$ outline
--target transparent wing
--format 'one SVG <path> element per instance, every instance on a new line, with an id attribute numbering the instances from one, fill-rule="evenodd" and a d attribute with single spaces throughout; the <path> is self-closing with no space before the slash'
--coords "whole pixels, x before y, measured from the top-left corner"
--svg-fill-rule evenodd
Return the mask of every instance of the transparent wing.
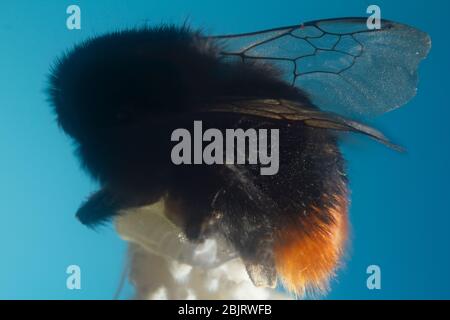
<path id="1" fill-rule="evenodd" d="M 364 134 L 393 149 L 399 151 L 403 151 L 403 148 L 393 143 L 379 131 L 371 127 L 356 121 L 351 120 L 334 113 L 310 108 L 294 101 L 269 99 L 260 99 L 252 100 L 238 99 L 233 101 L 219 102 L 213 105 L 204 106 L 202 111 L 209 113 L 213 112 L 226 113 L 235 113 L 239 114 L 259 117 L 268 119 L 284 121 L 301 122 L 308 126 L 318 128 L 327 129 Z"/>
<path id="2" fill-rule="evenodd" d="M 305 91 L 316 105 L 322 109 L 339 113 L 348 116 L 360 116 L 377 115 L 402 106 L 415 95 L 418 81 L 417 70 L 419 62 L 427 56 L 431 46 L 431 40 L 427 34 L 414 28 L 384 19 L 379 30 L 367 29 L 366 18 L 344 18 L 309 22 L 301 25 L 280 28 L 251 33 L 214 37 L 221 46 L 223 56 L 230 59 L 236 58 L 245 61 L 256 60 L 273 65 L 280 70 L 287 81 Z"/>

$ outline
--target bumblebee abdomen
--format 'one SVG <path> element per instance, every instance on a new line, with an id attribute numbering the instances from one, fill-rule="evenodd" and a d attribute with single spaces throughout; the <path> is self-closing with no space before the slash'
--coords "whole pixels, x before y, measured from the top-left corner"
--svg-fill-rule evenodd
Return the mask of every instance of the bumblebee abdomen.
<path id="1" fill-rule="evenodd" d="M 280 128 L 280 165 L 278 174 L 271 176 L 260 176 L 257 170 L 242 166 L 234 166 L 228 169 L 228 186 L 222 189 L 214 204 L 214 209 L 224 213 L 218 226 L 240 254 L 246 264 L 251 278 L 263 285 L 273 285 L 276 278 L 292 292 L 301 295 L 308 291 L 325 291 L 341 259 L 346 243 L 348 226 L 347 207 L 347 184 L 344 161 L 337 145 L 337 139 L 332 132 L 324 129 L 312 128 L 302 124 L 284 124 L 274 124 Z"/>

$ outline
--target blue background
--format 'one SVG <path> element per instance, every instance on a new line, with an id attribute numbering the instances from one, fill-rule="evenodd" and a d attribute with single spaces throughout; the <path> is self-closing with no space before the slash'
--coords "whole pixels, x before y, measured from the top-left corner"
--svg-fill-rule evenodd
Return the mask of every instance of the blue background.
<path id="1" fill-rule="evenodd" d="M 450 298 L 450 218 L 448 206 L 450 113 L 448 98 L 450 91 L 448 80 L 450 50 L 447 17 L 450 11 L 450 2 L 434 0 L 420 1 L 344 1 L 307 0 L 283 1 L 158 1 L 154 0 L 142 1 L 3 1 L 0 9 L 0 176 L 0 298 L 111 299 L 116 288 L 123 265 L 125 245 L 109 227 L 96 232 L 86 229 L 75 220 L 73 215 L 80 203 L 96 186 L 80 169 L 72 151 L 71 143 L 57 127 L 45 99 L 45 81 L 50 65 L 56 56 L 80 40 L 122 27 L 150 23 L 169 22 L 182 23 L 187 19 L 194 26 L 213 34 L 236 33 L 263 29 L 330 17 L 365 16 L 367 5 L 376 4 L 381 7 L 383 17 L 412 25 L 429 33 L 434 41 L 430 57 L 421 65 L 419 90 L 416 98 L 405 107 L 376 119 L 375 124 L 386 131 L 394 141 L 407 147 L 408 154 L 398 154 L 367 140 L 350 140 L 344 147 L 348 162 L 352 193 L 351 219 L 352 223 L 352 242 L 346 263 L 327 298 L 339 299 Z M 66 7 L 71 4 L 80 5 L 82 12 L 82 31 L 69 31 L 66 27 Z M 382 290 L 371 291 L 366 288 L 366 267 L 373 263 L 382 268 Z M 71 264 L 80 265 L 82 272 L 82 290 L 66 290 L 66 267 Z"/>

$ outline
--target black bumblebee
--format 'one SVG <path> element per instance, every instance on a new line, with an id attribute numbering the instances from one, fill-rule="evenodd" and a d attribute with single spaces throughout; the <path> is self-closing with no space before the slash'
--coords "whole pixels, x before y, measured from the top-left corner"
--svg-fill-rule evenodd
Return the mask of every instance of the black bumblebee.
<path id="1" fill-rule="evenodd" d="M 213 234 L 220 234 L 242 259 L 255 285 L 273 286 L 279 281 L 298 295 L 310 288 L 325 289 L 339 262 L 345 247 L 348 225 L 348 194 L 345 164 L 338 146 L 339 134 L 343 132 L 363 133 L 396 149 L 379 131 L 349 119 L 382 113 L 405 104 L 416 92 L 418 64 L 430 50 L 430 40 L 427 34 L 405 25 L 384 20 L 380 30 L 368 30 L 365 18 L 345 18 L 310 22 L 305 24 L 237 35 L 208 37 L 185 26 L 166 25 L 152 28 L 147 27 L 115 32 L 91 39 L 77 46 L 58 60 L 50 75 L 49 96 L 61 128 L 76 141 L 77 153 L 85 169 L 100 182 L 101 188 L 80 207 L 77 216 L 82 223 L 91 226 L 103 223 L 123 210 L 145 206 L 164 200 L 171 220 L 179 226 L 191 241 L 201 241 Z M 205 128 L 256 128 L 279 129 L 279 173 L 272 176 L 261 176 L 258 165 L 212 165 L 176 166 L 171 161 L 171 133 L 178 128 L 191 128 L 194 120 L 201 120 Z"/>

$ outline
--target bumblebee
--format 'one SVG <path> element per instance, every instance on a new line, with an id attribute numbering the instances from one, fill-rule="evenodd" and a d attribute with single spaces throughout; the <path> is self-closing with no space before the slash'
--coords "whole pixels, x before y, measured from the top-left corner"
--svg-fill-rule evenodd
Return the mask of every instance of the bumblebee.
<path id="1" fill-rule="evenodd" d="M 54 65 L 49 80 L 49 98 L 60 126 L 75 142 L 77 155 L 86 171 L 99 182 L 101 188 L 83 203 L 76 215 L 83 224 L 94 227 L 111 219 L 140 210 L 163 203 L 163 213 L 169 224 L 179 229 L 189 244 L 200 245 L 212 237 L 228 249 L 220 256 L 225 260 L 236 257 L 241 260 L 251 280 L 256 286 L 274 287 L 279 283 L 300 297 L 309 291 L 326 291 L 330 280 L 339 266 L 348 240 L 348 191 L 345 163 L 338 145 L 340 136 L 347 132 L 367 135 L 395 149 L 400 149 L 377 130 L 354 120 L 383 113 L 405 104 L 416 93 L 418 64 L 429 53 L 430 39 L 427 34 L 405 25 L 383 19 L 380 30 L 367 30 L 366 18 L 344 18 L 309 22 L 304 24 L 250 33 L 224 36 L 207 36 L 186 26 L 167 25 L 117 31 L 85 41 L 63 55 Z M 192 165 L 174 165 L 170 158 L 172 146 L 171 133 L 178 128 L 190 128 L 195 121 L 202 121 L 204 129 L 259 128 L 279 130 L 279 172 L 275 175 L 261 176 L 259 164 Z M 139 235 L 152 231 L 150 215 L 134 222 L 134 226 L 144 225 Z"/>

